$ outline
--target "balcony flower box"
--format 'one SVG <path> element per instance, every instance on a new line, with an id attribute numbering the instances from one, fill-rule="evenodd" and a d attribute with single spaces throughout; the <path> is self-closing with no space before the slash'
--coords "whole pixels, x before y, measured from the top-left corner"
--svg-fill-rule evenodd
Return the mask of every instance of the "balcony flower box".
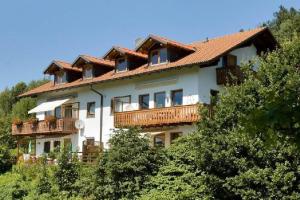
<path id="1" fill-rule="evenodd" d="M 38 122 L 39 122 L 37 118 L 31 118 L 27 120 L 27 123 L 31 125 L 31 129 L 35 130 L 37 128 L 38 124 Z"/>
<path id="2" fill-rule="evenodd" d="M 15 118 L 13 121 L 13 125 L 14 125 L 18 128 L 16 129 L 20 129 L 18 130 L 22 129 L 23 123 L 23 121 L 18 118 Z"/>
<path id="3" fill-rule="evenodd" d="M 53 129 L 57 128 L 56 127 L 57 118 L 54 116 L 46 116 L 45 119 L 45 123 L 46 121 L 47 125 L 49 128 L 50 130 L 52 128 Z"/>

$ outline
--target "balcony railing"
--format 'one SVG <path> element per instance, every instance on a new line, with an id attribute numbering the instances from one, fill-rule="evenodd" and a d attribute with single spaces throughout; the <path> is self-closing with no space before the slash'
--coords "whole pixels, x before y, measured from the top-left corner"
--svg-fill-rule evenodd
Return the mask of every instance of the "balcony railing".
<path id="1" fill-rule="evenodd" d="M 187 105 L 172 107 L 159 108 L 144 110 L 131 111 L 121 112 L 115 113 L 114 118 L 115 127 L 119 127 L 142 126 L 151 126 L 168 125 L 186 123 L 191 123 L 196 122 L 199 118 L 198 110 L 199 104 L 192 105 Z"/>
<path id="2" fill-rule="evenodd" d="M 12 125 L 12 134 L 15 135 L 22 135 L 24 136 L 29 135 L 27 136 L 34 135 L 40 135 L 59 134 L 70 134 L 75 133 L 78 131 L 75 127 L 75 120 L 77 119 L 69 118 L 62 118 L 64 119 L 60 119 L 56 120 L 56 123 L 52 124 L 47 123 L 49 122 L 44 121 L 40 121 L 35 125 L 34 125 L 30 123 L 23 123 L 23 125 L 22 126 Z"/>
<path id="3" fill-rule="evenodd" d="M 243 74 L 239 66 L 230 66 L 226 67 L 217 68 L 216 70 L 217 80 L 217 84 L 221 85 L 230 84 L 240 84 L 243 79 Z"/>

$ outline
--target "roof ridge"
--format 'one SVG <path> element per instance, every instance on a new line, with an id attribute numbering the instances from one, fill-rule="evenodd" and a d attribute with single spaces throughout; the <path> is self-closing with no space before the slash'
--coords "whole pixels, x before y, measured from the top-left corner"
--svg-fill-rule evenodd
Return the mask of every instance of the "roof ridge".
<path id="1" fill-rule="evenodd" d="M 208 42 L 209 41 L 225 38 L 230 36 L 234 36 L 239 34 L 248 33 L 252 31 L 257 31 L 261 30 L 261 31 L 265 29 L 269 29 L 266 27 L 256 27 L 258 28 L 249 29 L 245 31 L 241 31 L 232 33 L 225 34 L 220 36 L 217 36 L 212 38 L 208 38 Z M 207 39 L 203 39 L 203 40 L 194 41 L 189 44 L 192 45 L 193 45 L 201 43 L 207 42 Z"/>

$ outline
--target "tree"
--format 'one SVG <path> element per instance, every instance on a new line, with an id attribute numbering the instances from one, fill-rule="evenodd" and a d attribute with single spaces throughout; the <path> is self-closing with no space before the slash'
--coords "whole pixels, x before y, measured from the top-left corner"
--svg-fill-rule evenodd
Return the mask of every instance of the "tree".
<path id="1" fill-rule="evenodd" d="M 122 130 L 116 131 L 110 140 L 111 148 L 108 152 L 104 152 L 100 160 L 97 172 L 97 179 L 96 183 L 97 187 L 97 199 L 134 199 L 138 197 L 141 190 L 145 187 L 145 183 L 149 178 L 151 176 L 157 172 L 159 166 L 162 161 L 162 156 L 157 149 L 152 148 L 149 144 L 148 138 L 140 135 L 138 129 L 131 129 L 127 130 Z"/>
<path id="2" fill-rule="evenodd" d="M 279 42 L 283 42 L 286 40 L 291 40 L 296 36 L 300 36 L 300 11 L 292 7 L 292 8 L 288 9 L 282 6 L 280 6 L 279 11 L 274 13 L 274 19 L 266 23 L 266 25 L 270 27 L 271 30 Z"/>
<path id="3" fill-rule="evenodd" d="M 63 150 L 58 159 L 58 167 L 54 175 L 58 186 L 60 191 L 68 191 L 71 195 L 74 189 L 74 185 L 76 181 L 79 177 L 79 166 L 77 162 L 77 159 L 70 153 L 69 152 L 68 148 L 63 148 Z"/>
<path id="4" fill-rule="evenodd" d="M 19 100 L 16 104 L 13 105 L 12 112 L 12 118 L 17 118 L 23 120 L 25 120 L 29 118 L 30 116 L 27 112 L 36 106 L 36 99 L 28 97 L 27 98 L 23 98 Z"/>

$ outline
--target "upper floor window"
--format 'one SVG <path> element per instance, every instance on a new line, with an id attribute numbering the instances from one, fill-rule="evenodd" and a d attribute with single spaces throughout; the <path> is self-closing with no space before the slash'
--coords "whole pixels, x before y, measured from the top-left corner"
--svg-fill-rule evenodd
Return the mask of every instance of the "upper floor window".
<path id="1" fill-rule="evenodd" d="M 55 111 L 54 114 L 55 112 L 55 117 L 58 119 L 62 118 L 61 112 L 62 110 L 60 105 L 59 107 L 57 107 L 56 106 Z"/>
<path id="2" fill-rule="evenodd" d="M 140 95 L 139 98 L 139 108 L 142 109 L 149 109 L 149 94 L 144 94 L 146 95 Z"/>
<path id="3" fill-rule="evenodd" d="M 162 49 L 158 49 L 151 51 L 150 56 L 150 65 L 154 65 L 159 64 L 166 63 L 168 59 L 167 58 L 167 49 L 165 48 L 160 48 Z"/>
<path id="4" fill-rule="evenodd" d="M 171 96 L 172 106 L 176 106 L 184 104 L 183 103 L 183 90 L 176 90 L 171 92 Z"/>
<path id="5" fill-rule="evenodd" d="M 67 82 L 67 77 L 66 72 L 62 71 L 60 71 L 56 73 L 55 76 L 55 83 L 58 84 L 64 83 Z"/>
<path id="6" fill-rule="evenodd" d="M 128 107 L 130 106 L 131 100 L 131 96 L 124 96 L 122 97 L 115 97 L 113 100 L 112 110 L 115 112 L 123 112 L 129 110 Z"/>
<path id="7" fill-rule="evenodd" d="M 154 96 L 155 108 L 158 108 L 165 107 L 165 103 L 166 93 L 164 92 L 157 92 L 159 93 L 155 93 Z"/>
<path id="8" fill-rule="evenodd" d="M 93 68 L 90 66 L 86 67 L 85 67 L 83 71 L 83 78 L 86 79 L 94 77 L 93 76 Z"/>
<path id="9" fill-rule="evenodd" d="M 95 116 L 95 102 L 88 102 L 87 105 L 87 117 L 90 118 L 94 118 Z"/>
<path id="10" fill-rule="evenodd" d="M 233 66 L 237 66 L 237 56 L 229 54 L 223 57 L 223 66 L 228 67 Z"/>
<path id="11" fill-rule="evenodd" d="M 125 58 L 121 58 L 117 60 L 116 63 L 116 71 L 119 72 L 126 71 L 127 69 L 127 60 Z"/>

